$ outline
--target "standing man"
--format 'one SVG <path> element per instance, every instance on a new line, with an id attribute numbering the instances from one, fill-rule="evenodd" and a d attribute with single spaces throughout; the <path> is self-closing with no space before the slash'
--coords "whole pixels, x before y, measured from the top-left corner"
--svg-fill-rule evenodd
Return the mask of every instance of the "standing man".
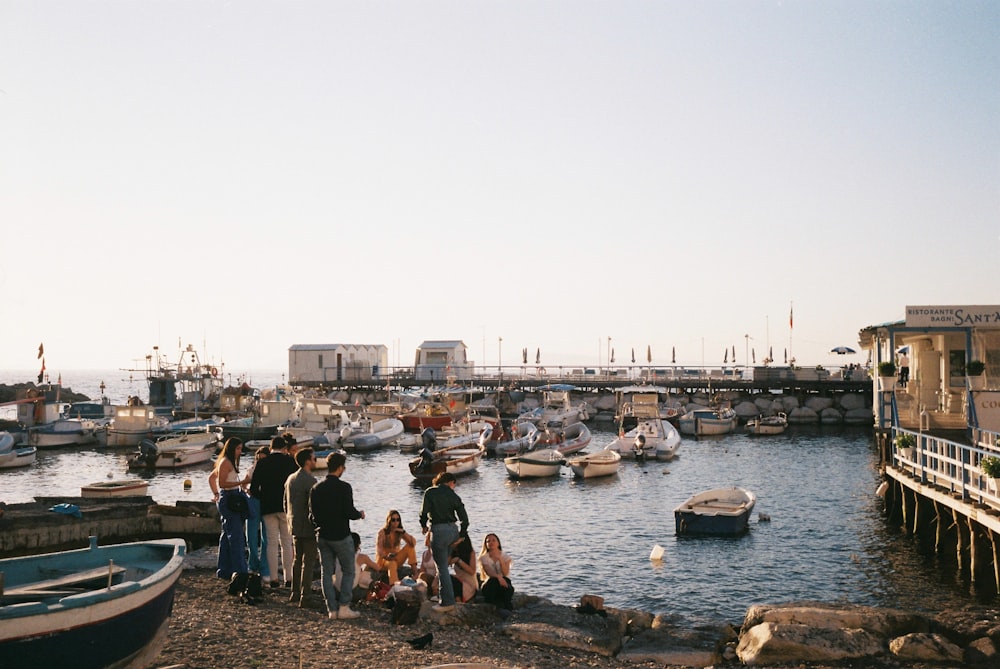
<path id="1" fill-rule="evenodd" d="M 284 491 L 284 507 L 293 543 L 293 558 L 290 603 L 298 603 L 299 608 L 305 608 L 311 589 L 312 578 L 317 560 L 318 548 L 313 526 L 309 516 L 309 505 L 310 491 L 317 481 L 312 473 L 316 464 L 314 449 L 307 447 L 296 452 L 295 460 L 299 468 L 297 472 L 287 478 Z"/>
<path id="2" fill-rule="evenodd" d="M 425 491 L 422 502 L 419 519 L 422 532 L 426 534 L 429 528 L 431 536 L 431 549 L 438 574 L 440 602 L 432 608 L 439 612 L 452 611 L 455 606 L 455 596 L 451 579 L 449 575 L 449 560 L 452 544 L 460 537 L 466 537 L 469 521 L 463 502 L 455 491 L 456 477 L 451 472 L 441 472 L 434 480 L 434 485 Z M 456 522 L 460 522 L 460 527 L 456 527 Z"/>
<path id="3" fill-rule="evenodd" d="M 298 470 L 295 460 L 287 453 L 288 444 L 283 437 L 278 436 L 271 440 L 271 453 L 255 465 L 250 486 L 250 495 L 259 499 L 267 540 L 266 558 L 269 570 L 268 579 L 272 588 L 278 587 L 281 583 L 278 578 L 278 555 L 280 547 L 282 569 L 285 583 L 290 586 L 292 560 L 292 539 L 284 509 L 284 492 L 286 479 Z"/>
<path id="4" fill-rule="evenodd" d="M 910 362 L 907 350 L 900 351 L 899 360 L 899 368 L 900 372 L 899 379 L 900 385 L 905 388 L 908 382 L 910 369 Z"/>
<path id="5" fill-rule="evenodd" d="M 365 512 L 355 509 L 352 486 L 340 479 L 346 467 L 346 455 L 342 452 L 334 452 L 327 457 L 328 476 L 312 489 L 310 495 L 310 516 L 316 528 L 316 534 L 321 563 L 322 588 L 330 619 L 348 620 L 356 618 L 360 615 L 351 609 L 356 562 L 354 541 L 351 535 L 350 520 L 365 519 Z M 342 573 L 341 587 L 338 598 L 334 586 L 335 560 L 339 562 Z"/>

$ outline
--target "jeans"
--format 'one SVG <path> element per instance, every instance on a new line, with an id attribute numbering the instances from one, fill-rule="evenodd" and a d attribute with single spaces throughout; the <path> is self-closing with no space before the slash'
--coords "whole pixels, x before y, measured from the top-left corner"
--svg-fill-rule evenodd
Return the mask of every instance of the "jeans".
<path id="1" fill-rule="evenodd" d="M 456 525 L 452 523 L 446 524 L 432 524 L 431 529 L 431 546 L 432 552 L 439 576 L 439 589 L 440 605 L 445 606 L 455 605 L 455 594 L 449 571 L 449 560 L 451 552 L 451 545 L 459 538 L 459 531 Z"/>
<path id="2" fill-rule="evenodd" d="M 293 544 L 294 558 L 292 572 L 292 586 L 291 601 L 297 601 L 304 600 L 311 593 L 311 586 L 317 558 L 317 540 L 313 535 L 304 537 L 294 537 Z"/>
<path id="3" fill-rule="evenodd" d="M 320 555 L 322 592 L 326 601 L 328 612 L 332 613 L 338 610 L 338 594 L 334 587 L 335 561 L 339 562 L 342 573 L 342 587 L 339 593 L 339 606 L 349 606 L 352 601 L 355 570 L 355 552 L 353 538 L 349 535 L 341 540 L 329 540 L 318 537 L 317 542 Z"/>
<path id="4" fill-rule="evenodd" d="M 235 573 L 247 574 L 248 570 L 246 551 L 246 540 L 244 526 L 245 519 L 242 515 L 229 510 L 226 499 L 229 495 L 244 494 L 239 491 L 229 491 L 225 490 L 221 492 L 217 507 L 222 520 L 222 529 L 219 542 L 219 554 L 217 566 L 217 576 L 227 580 Z"/>
<path id="5" fill-rule="evenodd" d="M 267 545 L 268 547 L 267 534 L 264 529 L 262 517 L 260 511 L 260 500 L 251 496 L 249 502 L 250 514 L 247 520 L 247 540 L 249 551 L 249 570 L 264 574 L 268 572 Z"/>
<path id="6" fill-rule="evenodd" d="M 280 559 L 284 581 L 291 581 L 292 547 L 292 538 L 286 515 L 283 511 L 264 515 L 263 520 L 268 540 L 266 555 L 269 568 L 269 576 L 271 581 L 278 581 L 279 547 L 281 552 Z"/>

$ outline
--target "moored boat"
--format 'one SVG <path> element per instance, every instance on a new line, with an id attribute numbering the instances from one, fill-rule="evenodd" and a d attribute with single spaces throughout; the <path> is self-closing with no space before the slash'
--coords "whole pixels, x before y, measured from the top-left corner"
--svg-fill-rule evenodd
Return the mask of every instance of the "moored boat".
<path id="1" fill-rule="evenodd" d="M 492 442 L 487 445 L 487 451 L 492 450 L 498 456 L 507 457 L 527 452 L 534 449 L 541 435 L 536 425 L 528 421 L 519 421 L 510 426 L 509 439 L 502 439 L 498 442 Z"/>
<path id="2" fill-rule="evenodd" d="M 612 475 L 617 473 L 621 457 L 619 452 L 603 449 L 594 453 L 579 455 L 566 460 L 566 465 L 570 467 L 575 477 L 582 478 L 592 478 Z"/>
<path id="3" fill-rule="evenodd" d="M 550 425 L 541 433 L 541 437 L 536 445 L 536 448 L 548 447 L 556 450 L 565 456 L 577 453 L 583 450 L 590 444 L 592 437 L 591 431 L 584 422 L 575 422 L 564 426 Z"/>
<path id="4" fill-rule="evenodd" d="M 682 434 L 697 436 L 719 435 L 732 433 L 738 422 L 738 418 L 734 410 L 728 407 L 713 408 L 709 407 L 700 407 L 688 411 L 679 421 L 679 429 Z"/>
<path id="5" fill-rule="evenodd" d="M 534 451 L 520 455 L 505 458 L 504 463 L 509 476 L 516 479 L 523 478 L 541 478 L 559 475 L 561 466 L 565 463 L 563 454 L 556 450 L 547 448 Z"/>
<path id="6" fill-rule="evenodd" d="M 622 406 L 619 417 L 619 436 L 606 447 L 619 452 L 622 456 L 642 460 L 652 457 L 663 461 L 672 460 L 681 444 L 681 437 L 676 428 L 667 420 L 663 418 L 656 394 L 652 393 L 642 394 L 636 393 L 631 402 L 627 402 Z"/>
<path id="7" fill-rule="evenodd" d="M 764 417 L 760 416 L 747 422 L 746 427 L 747 433 L 754 435 L 775 435 L 783 433 L 787 429 L 788 423 L 786 414 L 780 411 L 777 415 Z"/>
<path id="8" fill-rule="evenodd" d="M 551 425 L 556 426 L 569 425 L 576 422 L 589 420 L 589 407 L 585 401 L 574 402 L 571 397 L 571 392 L 576 387 L 566 384 L 554 384 L 542 387 L 542 400 L 541 405 L 534 409 L 521 413 L 518 417 L 519 421 L 527 420 L 536 424 L 541 430 Z"/>
<path id="9" fill-rule="evenodd" d="M 81 487 L 81 497 L 88 498 L 104 498 L 138 496 L 146 496 L 148 488 L 148 481 L 141 479 L 124 479 L 120 480 L 98 481 Z"/>
<path id="10" fill-rule="evenodd" d="M 39 448 L 53 448 L 88 444 L 96 441 L 95 431 L 97 427 L 95 421 L 84 418 L 61 418 L 52 422 L 27 428 L 25 444 Z"/>
<path id="11" fill-rule="evenodd" d="M 177 581 L 182 571 L 185 548 L 182 538 L 120 544 L 100 547 L 92 536 L 90 548 L 0 560 L 0 573 L 4 573 L 4 587 L 0 604 L 0 654 L 5 669 L 35 669 L 39 667 L 71 667 L 82 669 L 150 666 L 165 641 Z"/>
<path id="12" fill-rule="evenodd" d="M 220 439 L 220 433 L 215 431 L 199 433 L 185 434 L 173 437 L 164 437 L 155 441 L 147 439 L 140 442 L 138 451 L 128 459 L 128 469 L 174 469 L 207 462 L 215 455 Z"/>
<path id="13" fill-rule="evenodd" d="M 421 482 L 431 482 L 439 474 L 446 471 L 458 476 L 477 470 L 486 449 L 478 446 L 474 448 L 464 448 L 454 447 L 438 449 L 432 453 L 432 457 L 427 457 L 425 453 L 409 462 L 410 471 L 414 478 Z"/>
<path id="14" fill-rule="evenodd" d="M 0 451 L 0 468 L 14 468 L 28 466 L 34 463 L 36 459 L 37 449 L 33 446 L 22 446 L 20 447 L 15 447 L 5 451 Z"/>
<path id="15" fill-rule="evenodd" d="M 675 520 L 675 530 L 677 535 L 701 535 L 734 536 L 747 532 L 749 517 L 756 503 L 756 497 L 753 492 L 739 487 L 711 489 L 692 495 L 674 510 Z"/>

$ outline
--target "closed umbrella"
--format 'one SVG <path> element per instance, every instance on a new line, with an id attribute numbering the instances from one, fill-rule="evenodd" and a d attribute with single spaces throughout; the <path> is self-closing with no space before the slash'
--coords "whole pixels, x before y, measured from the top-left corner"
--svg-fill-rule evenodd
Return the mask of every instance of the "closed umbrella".
<path id="1" fill-rule="evenodd" d="M 651 353 L 651 349 L 650 345 L 647 345 L 647 363 L 651 363 L 652 358 Z"/>
<path id="2" fill-rule="evenodd" d="M 784 351 L 784 361 L 786 365 L 788 362 L 788 360 L 787 347 Z"/>
<path id="3" fill-rule="evenodd" d="M 728 354 L 729 352 L 727 347 L 724 351 L 724 364 L 727 364 L 728 362 Z"/>
<path id="4" fill-rule="evenodd" d="M 634 364 L 636 360 L 635 357 L 634 346 L 631 350 L 631 362 Z"/>
<path id="5" fill-rule="evenodd" d="M 536 351 L 536 365 L 539 364 L 540 364 L 540 348 L 537 348 Z"/>
<path id="6" fill-rule="evenodd" d="M 736 348 L 734 344 L 732 347 L 732 355 L 733 363 L 735 366 L 736 362 Z"/>
<path id="7" fill-rule="evenodd" d="M 527 362 L 527 349 L 526 347 L 522 349 L 522 364 L 526 364 Z"/>
<path id="8" fill-rule="evenodd" d="M 755 354 L 755 349 L 752 348 L 751 351 L 753 365 L 754 364 L 756 363 Z"/>
<path id="9" fill-rule="evenodd" d="M 615 352 L 614 348 L 612 348 L 610 356 L 610 362 L 612 365 L 615 361 Z"/>

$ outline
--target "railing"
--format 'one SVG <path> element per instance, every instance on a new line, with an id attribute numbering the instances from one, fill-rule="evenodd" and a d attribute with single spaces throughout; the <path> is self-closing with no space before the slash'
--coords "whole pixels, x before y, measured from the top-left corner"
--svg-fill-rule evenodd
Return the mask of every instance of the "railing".
<path id="1" fill-rule="evenodd" d="M 933 486 L 969 501 L 977 501 L 1000 511 L 1000 496 L 995 481 L 986 476 L 979 465 L 982 458 L 988 455 L 1000 456 L 1000 433 L 977 429 L 973 430 L 972 444 L 963 444 L 938 437 L 922 432 L 917 432 L 896 428 L 893 436 L 904 434 L 913 436 L 916 443 L 911 457 L 893 441 L 893 465 L 896 469 L 912 474 L 923 484 Z"/>

